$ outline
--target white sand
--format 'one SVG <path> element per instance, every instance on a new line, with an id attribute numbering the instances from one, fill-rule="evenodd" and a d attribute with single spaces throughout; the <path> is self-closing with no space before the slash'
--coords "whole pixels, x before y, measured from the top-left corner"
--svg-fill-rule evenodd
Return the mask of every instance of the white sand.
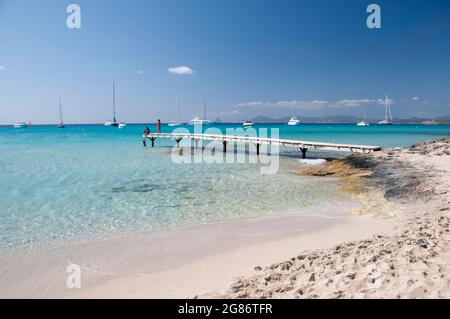
<path id="1" fill-rule="evenodd" d="M 234 282 L 227 293 L 215 295 L 219 297 L 236 298 L 450 298 L 450 139 L 437 142 L 421 143 L 409 150 L 388 151 L 375 154 L 372 159 L 379 164 L 386 175 L 382 174 L 386 196 L 402 207 L 401 212 L 394 210 L 389 215 L 396 216 L 399 224 L 393 231 L 384 236 L 377 235 L 362 241 L 344 242 L 330 249 L 317 249 L 313 251 L 305 251 L 281 262 L 266 267 L 252 276 L 242 278 Z"/>

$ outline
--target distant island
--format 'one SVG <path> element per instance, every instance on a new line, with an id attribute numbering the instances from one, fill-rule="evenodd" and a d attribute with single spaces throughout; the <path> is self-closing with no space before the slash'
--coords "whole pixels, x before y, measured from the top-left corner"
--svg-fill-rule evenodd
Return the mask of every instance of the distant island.
<path id="1" fill-rule="evenodd" d="M 345 124 L 356 123 L 365 119 L 360 117 L 350 116 L 338 116 L 316 117 L 304 117 L 298 116 L 302 123 L 314 123 L 337 124 Z M 395 118 L 393 123 L 406 124 L 418 124 L 429 125 L 450 124 L 450 114 L 449 116 L 445 116 L 430 118 L 425 118 L 415 117 L 404 119 Z M 287 123 L 291 117 L 285 117 L 277 119 L 263 116 L 258 116 L 251 119 L 252 122 L 257 123 Z M 372 124 L 378 123 L 382 119 L 368 119 L 367 121 Z"/>

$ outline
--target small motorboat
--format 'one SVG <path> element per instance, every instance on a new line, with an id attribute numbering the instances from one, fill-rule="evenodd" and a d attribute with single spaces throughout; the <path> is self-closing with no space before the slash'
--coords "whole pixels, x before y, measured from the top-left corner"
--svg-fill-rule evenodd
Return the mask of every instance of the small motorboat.
<path id="1" fill-rule="evenodd" d="M 127 125 L 128 124 L 121 122 L 123 123 L 119 123 L 118 128 L 121 129 L 126 127 Z"/>
<path id="2" fill-rule="evenodd" d="M 31 125 L 29 124 L 31 123 L 28 123 L 24 121 L 17 121 L 16 123 L 15 121 L 14 128 L 26 128 Z"/>
<path id="3" fill-rule="evenodd" d="M 247 121 L 247 120 L 243 122 L 243 126 L 246 127 L 253 127 L 254 125 L 254 123 L 250 121 Z"/>

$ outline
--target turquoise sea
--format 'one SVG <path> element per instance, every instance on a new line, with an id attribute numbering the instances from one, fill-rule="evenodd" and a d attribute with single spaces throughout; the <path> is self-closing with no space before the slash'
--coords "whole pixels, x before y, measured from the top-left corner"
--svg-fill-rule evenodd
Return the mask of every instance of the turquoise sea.
<path id="1" fill-rule="evenodd" d="M 260 164 L 176 164 L 171 161 L 170 152 L 173 141 L 156 140 L 156 148 L 142 147 L 142 135 L 145 125 L 129 125 L 124 129 L 91 125 L 73 125 L 60 130 L 53 126 L 33 126 L 22 130 L 4 126 L 0 128 L 0 251 L 22 247 L 123 235 L 143 231 L 150 231 L 172 226 L 205 223 L 241 217 L 248 217 L 298 211 L 302 209 L 326 204 L 332 206 L 347 199 L 340 191 L 338 185 L 319 178 L 301 177 L 293 174 L 300 164 L 293 149 L 283 149 L 279 173 L 271 175 L 260 175 Z M 281 138 L 387 146 L 408 146 L 418 141 L 450 136 L 450 126 L 403 125 L 359 127 L 352 125 L 303 124 L 294 128 L 284 125 L 258 125 L 254 128 L 278 129 Z M 234 124 L 215 124 L 211 126 L 225 132 L 226 128 L 242 127 Z M 318 152 L 308 152 L 308 157 L 317 158 L 338 154 Z M 169 132 L 174 129 L 163 125 L 163 132 Z M 185 126 L 191 131 L 193 126 Z"/>

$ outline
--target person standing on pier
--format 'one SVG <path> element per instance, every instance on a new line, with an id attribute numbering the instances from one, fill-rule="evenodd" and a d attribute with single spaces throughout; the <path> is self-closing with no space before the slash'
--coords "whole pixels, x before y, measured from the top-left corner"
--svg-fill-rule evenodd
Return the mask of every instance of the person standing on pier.
<path id="1" fill-rule="evenodd" d="M 161 122 L 159 118 L 157 121 L 157 133 L 161 133 Z"/>

